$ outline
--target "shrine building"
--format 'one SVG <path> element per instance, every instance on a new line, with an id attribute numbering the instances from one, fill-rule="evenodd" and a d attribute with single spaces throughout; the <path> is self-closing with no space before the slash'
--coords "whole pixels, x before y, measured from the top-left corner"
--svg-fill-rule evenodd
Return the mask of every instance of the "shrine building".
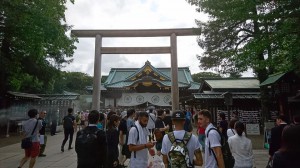
<path id="1" fill-rule="evenodd" d="M 171 108 L 171 68 L 157 68 L 151 65 L 151 64 L 148 60 L 143 67 L 139 68 L 112 68 L 105 82 L 101 86 L 101 108 L 111 108 L 115 107 L 120 108 L 127 108 L 134 107 L 143 108 L 147 107 L 151 105 L 161 108 Z M 185 97 L 190 96 L 194 93 L 198 92 L 200 87 L 199 83 L 193 81 L 190 71 L 188 67 L 178 67 L 178 75 L 179 97 Z M 91 86 L 88 90 L 92 91 Z"/>

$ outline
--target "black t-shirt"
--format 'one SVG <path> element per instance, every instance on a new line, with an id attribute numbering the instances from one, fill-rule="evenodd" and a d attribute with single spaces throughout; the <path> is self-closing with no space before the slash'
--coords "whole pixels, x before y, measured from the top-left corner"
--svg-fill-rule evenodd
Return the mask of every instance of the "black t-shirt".
<path id="1" fill-rule="evenodd" d="M 222 128 L 222 132 L 221 132 L 223 136 L 227 139 L 227 135 L 228 123 L 226 120 L 221 120 L 220 123 L 220 128 Z"/>
<path id="2" fill-rule="evenodd" d="M 165 126 L 164 122 L 163 121 L 160 117 L 157 117 L 156 121 L 155 122 L 155 128 L 164 128 Z M 163 130 L 162 132 L 163 136 L 165 133 Z"/>
<path id="3" fill-rule="evenodd" d="M 159 117 L 157 117 L 157 120 L 155 122 L 155 128 L 164 128 L 164 124 L 163 120 Z"/>
<path id="4" fill-rule="evenodd" d="M 122 131 L 123 135 L 127 135 L 127 121 L 124 119 L 123 118 L 120 122 L 119 127 L 118 126 L 119 131 Z"/>
<path id="5" fill-rule="evenodd" d="M 119 155 L 118 151 L 119 137 L 119 133 L 117 129 L 113 128 L 112 129 L 108 129 L 106 132 L 107 140 L 108 150 L 109 148 L 108 153 L 108 162 L 110 168 L 113 164 L 113 162 L 118 160 L 118 155 Z"/>
<path id="6" fill-rule="evenodd" d="M 75 117 L 72 115 L 70 114 L 68 115 L 63 118 L 64 123 L 64 127 L 65 129 L 69 129 L 73 128 L 74 120 L 75 122 Z"/>
<path id="7" fill-rule="evenodd" d="M 165 124 L 169 126 L 169 132 L 172 132 L 173 131 L 172 120 L 170 115 L 166 115 L 168 116 L 165 116 L 163 120 Z"/>

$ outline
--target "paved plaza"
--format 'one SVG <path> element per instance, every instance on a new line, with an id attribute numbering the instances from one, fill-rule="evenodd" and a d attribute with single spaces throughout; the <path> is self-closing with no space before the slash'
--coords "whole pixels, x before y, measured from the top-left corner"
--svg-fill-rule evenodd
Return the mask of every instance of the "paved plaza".
<path id="1" fill-rule="evenodd" d="M 74 149 L 70 150 L 66 150 L 65 146 L 65 152 L 60 152 L 60 148 L 63 138 L 63 131 L 54 136 L 48 135 L 48 140 L 45 153 L 48 156 L 42 157 L 37 158 L 35 166 L 37 168 L 77 168 L 77 160 L 76 153 Z M 0 168 L 14 168 L 18 167 L 19 162 L 24 155 L 24 151 L 20 147 L 20 143 L 15 144 L 0 148 Z M 255 162 L 257 168 L 265 168 L 268 158 L 268 154 L 267 150 L 254 150 Z M 27 168 L 29 161 L 22 167 Z M 75 143 L 75 134 L 74 137 L 73 148 Z"/>

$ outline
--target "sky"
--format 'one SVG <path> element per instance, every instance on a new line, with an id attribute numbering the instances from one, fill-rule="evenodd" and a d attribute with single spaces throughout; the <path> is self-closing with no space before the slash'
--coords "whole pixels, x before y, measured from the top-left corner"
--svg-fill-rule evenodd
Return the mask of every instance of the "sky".
<path id="1" fill-rule="evenodd" d="M 120 29 L 153 29 L 186 28 L 196 28 L 195 19 L 203 21 L 207 20 L 205 14 L 196 12 L 196 7 L 189 4 L 184 0 L 75 0 L 75 4 L 67 2 L 66 20 L 67 24 L 73 26 L 72 30 L 87 29 L 111 30 Z M 123 54 L 103 54 L 101 67 L 102 71 L 102 75 L 107 75 L 111 68 L 139 68 L 143 66 L 148 59 L 154 67 L 170 67 L 170 54 L 139 54 L 135 55 Z M 94 72 L 95 38 L 79 38 L 79 43 L 76 43 L 76 49 L 73 57 L 74 61 L 61 70 L 86 73 L 93 76 Z M 199 62 L 195 55 L 200 55 L 204 51 L 197 45 L 197 36 L 177 36 L 177 54 L 179 67 L 189 67 L 192 74 L 202 71 L 199 67 Z M 102 47 L 149 47 L 170 46 L 170 37 L 149 37 L 147 38 L 102 38 Z"/>

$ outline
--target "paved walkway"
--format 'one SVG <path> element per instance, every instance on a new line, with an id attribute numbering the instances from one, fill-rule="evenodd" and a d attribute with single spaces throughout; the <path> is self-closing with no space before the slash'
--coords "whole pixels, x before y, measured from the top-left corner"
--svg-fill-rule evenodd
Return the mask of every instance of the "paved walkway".
<path id="1" fill-rule="evenodd" d="M 45 152 L 46 157 L 41 157 L 37 158 L 35 166 L 37 168 L 77 168 L 77 162 L 76 153 L 74 149 L 70 150 L 66 150 L 65 146 L 65 152 L 60 152 L 60 148 L 63 138 L 63 133 L 61 132 L 54 136 L 48 135 L 48 140 Z M 0 168 L 15 168 L 18 166 L 21 159 L 24 155 L 24 151 L 20 147 L 20 143 L 12 145 L 0 148 Z M 266 150 L 254 150 L 254 153 L 256 165 L 257 168 L 265 168 L 268 159 L 268 155 Z M 22 167 L 28 167 L 28 162 Z M 75 134 L 74 137 L 73 148 L 75 143 Z"/>

